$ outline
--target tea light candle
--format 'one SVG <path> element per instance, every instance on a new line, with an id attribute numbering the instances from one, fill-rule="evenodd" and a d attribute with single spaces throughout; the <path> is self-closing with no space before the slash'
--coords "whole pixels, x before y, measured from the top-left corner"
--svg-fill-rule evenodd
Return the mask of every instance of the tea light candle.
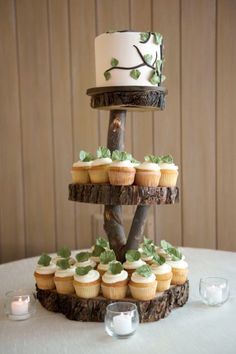
<path id="1" fill-rule="evenodd" d="M 213 285 L 206 287 L 206 297 L 210 305 L 211 304 L 218 304 L 222 302 L 222 288 L 214 285 Z"/>
<path id="2" fill-rule="evenodd" d="M 19 299 L 11 303 L 11 318 L 13 319 L 17 319 L 17 318 L 21 319 L 25 319 L 29 317 L 30 317 L 29 312 L 28 306 L 28 302 L 27 300 L 23 300 L 22 297 L 19 297 Z"/>
<path id="3" fill-rule="evenodd" d="M 126 335 L 131 333 L 132 331 L 133 333 L 132 323 L 132 319 L 130 314 L 125 314 L 121 313 L 121 314 L 114 317 L 113 320 L 113 325 L 115 333 L 119 335 Z"/>

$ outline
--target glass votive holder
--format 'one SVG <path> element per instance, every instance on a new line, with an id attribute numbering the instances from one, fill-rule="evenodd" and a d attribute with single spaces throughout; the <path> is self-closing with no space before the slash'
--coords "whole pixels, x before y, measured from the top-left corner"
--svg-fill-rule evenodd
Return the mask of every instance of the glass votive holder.
<path id="1" fill-rule="evenodd" d="M 228 280 L 223 278 L 215 277 L 208 277 L 200 279 L 199 288 L 199 292 L 202 299 L 204 303 L 210 306 L 219 306 L 223 304 L 228 300 L 229 296 L 229 287 Z"/>
<path id="2" fill-rule="evenodd" d="M 139 324 L 139 316 L 138 312 L 137 307 L 134 303 L 126 302 L 116 302 L 108 305 L 106 309 L 105 322 L 105 328 L 107 333 L 111 336 L 118 338 L 127 338 L 134 334 Z"/>
<path id="3" fill-rule="evenodd" d="M 4 307 L 5 313 L 8 317 L 9 319 L 14 320 L 25 320 L 29 318 L 35 313 L 36 309 L 35 304 L 36 306 L 36 298 L 32 290 L 26 289 L 18 289 L 20 290 L 15 290 L 7 292 L 5 295 L 5 300 Z"/>

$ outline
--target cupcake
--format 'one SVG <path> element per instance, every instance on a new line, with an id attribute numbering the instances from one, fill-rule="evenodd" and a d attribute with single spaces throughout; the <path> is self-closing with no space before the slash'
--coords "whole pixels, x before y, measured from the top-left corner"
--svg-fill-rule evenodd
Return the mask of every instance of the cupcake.
<path id="1" fill-rule="evenodd" d="M 75 260 L 72 256 L 71 258 L 71 252 L 69 248 L 67 247 L 64 247 L 60 248 L 57 252 L 57 256 L 52 259 L 52 262 L 56 264 L 57 264 L 57 261 L 64 259 L 68 259 L 70 265 L 74 265 L 75 264 Z"/>
<path id="2" fill-rule="evenodd" d="M 78 297 L 85 298 L 93 298 L 97 296 L 98 296 L 100 289 L 100 276 L 99 272 L 95 270 L 90 266 L 85 266 L 87 267 L 77 267 L 75 271 L 74 280 L 73 284 L 75 289 L 75 291 Z"/>
<path id="3" fill-rule="evenodd" d="M 161 176 L 160 168 L 158 164 L 160 160 L 161 159 L 157 156 L 149 155 L 150 156 L 145 156 L 145 162 L 141 163 L 140 165 L 136 167 L 135 184 L 141 186 L 153 187 L 157 187 L 159 185 L 159 181 Z"/>
<path id="4" fill-rule="evenodd" d="M 117 261 L 114 261 L 110 262 L 108 271 L 103 274 L 102 279 L 101 287 L 103 296 L 106 298 L 112 299 L 113 300 L 117 300 L 125 298 L 127 290 L 128 278 L 128 274 L 124 269 L 123 271 L 123 267 L 121 263 Z"/>
<path id="5" fill-rule="evenodd" d="M 166 263 L 165 258 L 161 256 L 155 256 L 152 264 L 151 267 L 152 272 L 155 274 L 157 282 L 157 292 L 162 292 L 169 289 L 170 287 L 172 276 L 172 269 L 170 265 Z"/>
<path id="6" fill-rule="evenodd" d="M 174 249 L 174 252 L 177 252 L 175 248 L 168 242 L 164 240 L 161 240 L 160 243 L 160 247 L 159 245 L 156 249 L 156 253 L 160 256 L 164 257 L 166 261 L 171 261 L 172 259 L 173 254 L 172 254 Z M 181 252 L 182 258 L 180 259 L 184 260 L 185 258 L 185 257 Z M 180 250 L 177 251 L 180 252 Z"/>
<path id="7" fill-rule="evenodd" d="M 112 154 L 112 163 L 109 167 L 108 172 L 109 177 L 109 181 L 111 185 L 119 185 L 117 186 L 124 185 L 132 185 L 134 181 L 136 171 L 131 161 L 132 159 L 132 155 L 122 151 L 115 150 Z"/>
<path id="8" fill-rule="evenodd" d="M 54 280 L 58 294 L 74 294 L 73 278 L 75 271 L 75 267 L 70 265 L 68 259 L 62 259 L 58 261 L 57 262 L 57 269 L 54 276 Z"/>
<path id="9" fill-rule="evenodd" d="M 54 274 L 56 271 L 56 265 L 51 261 L 52 259 L 50 256 L 44 253 L 40 257 L 35 270 L 34 275 L 36 282 L 38 288 L 43 290 L 50 289 L 54 289 L 55 287 L 54 278 Z"/>
<path id="10" fill-rule="evenodd" d="M 73 183 L 85 184 L 90 183 L 89 173 L 88 172 L 91 167 L 92 162 L 94 159 L 93 155 L 88 152 L 82 150 L 81 152 L 80 150 L 80 160 L 74 163 L 73 164 L 71 171 L 72 179 Z"/>
<path id="11" fill-rule="evenodd" d="M 173 275 L 172 277 L 171 284 L 174 285 L 181 285 L 185 283 L 187 279 L 188 273 L 188 265 L 186 261 L 182 259 L 178 260 L 174 260 L 166 262 L 171 266 Z"/>
<path id="12" fill-rule="evenodd" d="M 175 187 L 177 182 L 178 174 L 178 166 L 176 166 L 173 162 L 173 158 L 171 155 L 161 156 L 160 170 L 161 172 L 161 177 L 159 183 L 160 186 L 163 187 Z"/>
<path id="13" fill-rule="evenodd" d="M 76 259 L 77 261 L 75 265 L 77 266 L 75 267 L 82 267 L 91 266 L 93 268 L 97 267 L 96 266 L 96 262 L 91 259 L 91 254 L 89 252 L 85 252 L 83 251 L 76 254 Z"/>
<path id="14" fill-rule="evenodd" d="M 128 272 L 129 279 L 130 279 L 133 272 L 138 268 L 146 264 L 141 258 L 141 255 L 139 251 L 135 250 L 128 250 L 125 255 L 126 260 L 123 264 L 124 269 Z"/>
<path id="15" fill-rule="evenodd" d="M 97 155 L 97 159 L 96 159 L 92 162 L 91 167 L 89 170 L 89 175 L 91 182 L 92 183 L 96 184 L 109 183 L 108 170 L 108 168 L 112 162 L 111 157 L 110 159 L 111 154 L 110 150 L 107 148 L 103 146 L 102 146 L 98 148 L 96 155 Z"/>
<path id="16" fill-rule="evenodd" d="M 99 258 L 100 258 L 100 262 L 97 267 L 97 271 L 99 272 L 101 276 L 107 271 L 108 271 L 109 267 L 109 263 L 115 260 L 116 260 L 116 258 L 115 254 L 113 250 L 107 250 L 103 252 L 102 252 Z"/>
<path id="17" fill-rule="evenodd" d="M 145 262 L 150 265 L 152 264 L 153 258 L 156 252 L 155 250 L 155 246 L 152 240 L 149 239 L 144 236 L 144 239 L 142 244 L 140 244 L 139 251 L 141 254 L 141 259 Z"/>
<path id="18" fill-rule="evenodd" d="M 131 294 L 133 298 L 138 300 L 147 301 L 152 299 L 155 297 L 156 293 L 157 284 L 156 277 L 153 273 L 149 265 L 142 265 L 141 267 L 137 268 L 135 272 L 133 273 L 131 277 L 131 281 L 129 283 L 129 287 Z"/>
<path id="19" fill-rule="evenodd" d="M 105 251 L 105 250 L 109 250 L 110 248 L 109 242 L 103 238 L 99 237 L 101 238 L 97 238 L 96 241 L 95 245 L 91 247 L 91 255 L 90 259 L 97 263 L 96 264 L 97 266 L 100 261 L 100 257 L 101 253 Z"/>

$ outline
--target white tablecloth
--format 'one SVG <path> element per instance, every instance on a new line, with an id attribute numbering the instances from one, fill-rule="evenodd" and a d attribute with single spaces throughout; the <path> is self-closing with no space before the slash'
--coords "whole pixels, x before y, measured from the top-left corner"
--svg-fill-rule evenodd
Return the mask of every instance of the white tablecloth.
<path id="1" fill-rule="evenodd" d="M 100 354 L 114 354 L 119 353 L 126 354 L 147 354 L 151 353 L 190 354 L 200 353 L 211 354 L 236 354 L 236 253 L 198 249 L 185 248 L 183 251 L 189 264 L 190 270 L 189 278 L 190 282 L 190 297 L 188 302 L 184 307 L 172 311 L 168 317 L 157 322 L 140 325 L 135 335 L 127 339 L 119 340 L 108 336 L 105 332 L 103 323 L 85 323 L 67 320 L 62 314 L 48 312 L 37 302 L 37 313 L 31 318 L 24 321 L 10 321 L 3 312 L 4 294 L 9 290 L 21 288 L 34 288 L 33 271 L 38 258 L 32 258 L 6 264 L 0 265 L 0 354 L 28 354 L 72 353 L 85 354 L 95 353 Z M 218 276 L 228 278 L 230 285 L 231 293 L 229 301 L 220 307 L 208 307 L 201 303 L 198 292 L 199 279 L 204 276 Z"/>

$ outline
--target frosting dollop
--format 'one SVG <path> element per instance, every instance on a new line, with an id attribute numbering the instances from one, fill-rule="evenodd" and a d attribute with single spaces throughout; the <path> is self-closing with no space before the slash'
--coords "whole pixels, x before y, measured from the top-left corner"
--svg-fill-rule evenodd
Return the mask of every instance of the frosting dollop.
<path id="1" fill-rule="evenodd" d="M 55 273 L 55 277 L 67 277 L 74 276 L 75 272 L 75 266 L 73 266 L 71 267 L 66 269 L 62 269 L 58 268 L 57 269 Z"/>
<path id="2" fill-rule="evenodd" d="M 172 268 L 169 264 L 165 263 L 161 265 L 160 265 L 153 263 L 151 266 L 151 268 L 154 274 L 163 274 L 170 273 L 172 269 Z"/>
<path id="3" fill-rule="evenodd" d="M 123 270 L 118 274 L 113 274 L 109 271 L 105 272 L 103 276 L 102 275 L 102 279 L 104 283 L 108 283 L 110 284 L 126 280 L 128 278 L 128 274 L 127 271 Z"/>
<path id="4" fill-rule="evenodd" d="M 163 170 L 178 170 L 178 166 L 173 163 L 161 163 L 160 165 L 160 169 Z"/>
<path id="5" fill-rule="evenodd" d="M 159 165 L 156 163 L 148 162 L 144 162 L 142 163 L 135 168 L 138 170 L 146 170 L 155 171 L 159 171 L 160 169 Z"/>
<path id="6" fill-rule="evenodd" d="M 88 283 L 93 282 L 99 279 L 100 277 L 100 275 L 98 271 L 94 270 L 90 270 L 86 275 L 79 275 L 75 274 L 74 276 L 74 280 L 77 281 L 81 283 Z"/>
<path id="7" fill-rule="evenodd" d="M 144 260 L 140 259 L 139 260 L 131 262 L 127 261 L 123 263 L 123 267 L 126 269 L 136 269 L 141 266 L 146 264 Z"/>
<path id="8" fill-rule="evenodd" d="M 111 165 L 109 166 L 112 167 L 123 167 L 134 168 L 133 163 L 129 160 L 125 160 L 123 161 L 113 161 Z"/>
<path id="9" fill-rule="evenodd" d="M 139 273 L 133 272 L 135 273 L 132 273 L 131 277 L 131 281 L 132 281 L 136 283 L 150 283 L 156 280 L 155 274 L 153 273 L 148 277 L 144 277 L 144 276 L 137 274 Z"/>
<path id="10" fill-rule="evenodd" d="M 90 266 L 94 268 L 96 266 L 96 262 L 90 258 L 86 261 L 80 262 L 77 261 L 75 265 L 77 267 L 83 267 Z"/>
<path id="11" fill-rule="evenodd" d="M 104 165 L 110 164 L 112 163 L 112 159 L 107 157 L 105 158 L 103 158 L 97 159 L 93 161 L 92 162 L 91 167 L 95 166 Z"/>
<path id="12" fill-rule="evenodd" d="M 78 160 L 80 161 L 78 161 L 72 164 L 74 165 L 71 166 L 76 167 L 90 167 L 92 165 L 92 161 L 89 161 L 85 162 Z"/>
<path id="13" fill-rule="evenodd" d="M 168 264 L 173 268 L 181 269 L 185 269 L 188 268 L 188 263 L 182 259 L 183 260 L 173 261 L 167 261 Z"/>
<path id="14" fill-rule="evenodd" d="M 36 270 L 35 268 L 36 273 L 44 275 L 49 274 L 53 274 L 55 273 L 57 268 L 55 264 L 52 261 L 48 266 L 44 266 L 39 264 L 36 265 Z"/>
<path id="15" fill-rule="evenodd" d="M 107 271 L 109 268 L 109 263 L 107 264 L 99 263 L 97 267 L 97 269 L 103 271 Z"/>

